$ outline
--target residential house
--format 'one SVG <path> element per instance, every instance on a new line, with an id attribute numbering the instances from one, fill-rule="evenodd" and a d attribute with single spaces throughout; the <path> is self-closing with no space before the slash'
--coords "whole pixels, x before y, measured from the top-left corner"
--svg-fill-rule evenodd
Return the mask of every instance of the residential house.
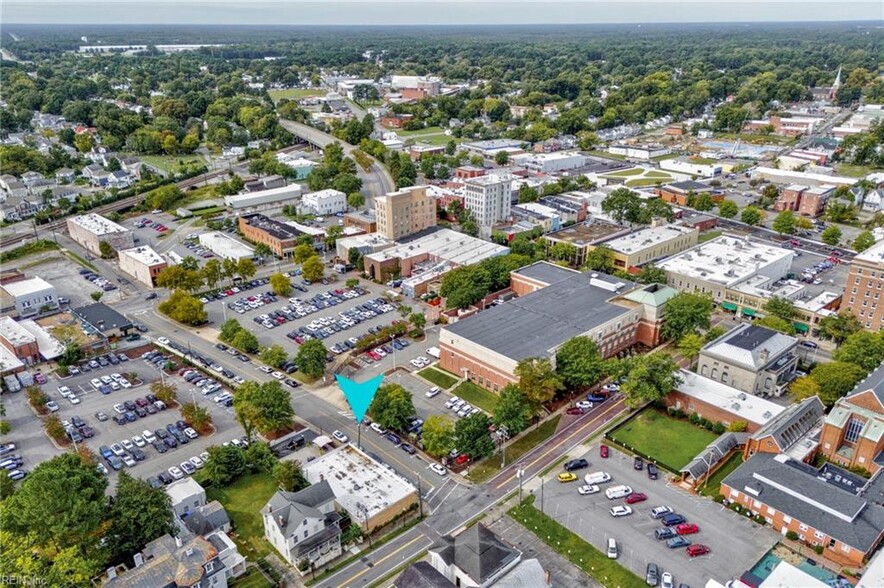
<path id="1" fill-rule="evenodd" d="M 262 509 L 265 537 L 290 565 L 297 567 L 303 574 L 312 568 L 318 568 L 342 555 L 341 542 L 340 516 L 335 510 L 335 496 L 328 481 L 323 480 L 297 492 L 277 491 Z"/>
<path id="2" fill-rule="evenodd" d="M 82 175 L 88 179 L 93 186 L 102 187 L 107 186 L 110 178 L 111 172 L 106 171 L 99 163 L 94 163 L 84 167 L 81 171 Z"/>
<path id="3" fill-rule="evenodd" d="M 228 547 L 217 538 L 194 537 L 186 541 L 167 534 L 147 544 L 143 550 L 134 556 L 135 568 L 120 571 L 116 568 L 109 568 L 102 584 L 106 588 L 224 588 L 228 586 L 226 569 L 221 557 L 221 549 Z"/>
<path id="4" fill-rule="evenodd" d="M 215 531 L 220 530 L 228 534 L 231 530 L 231 521 L 224 508 L 218 500 L 213 500 L 188 512 L 183 521 L 185 525 L 193 534 L 206 536 Z"/>
<path id="5" fill-rule="evenodd" d="M 170 498 L 171 507 L 176 516 L 184 518 L 207 504 L 205 490 L 199 483 L 188 476 L 165 487 L 165 489 Z"/>
<path id="6" fill-rule="evenodd" d="M 129 187 L 133 183 L 133 179 L 129 174 L 129 173 L 121 169 L 121 170 L 112 171 L 108 177 L 107 184 L 108 188 L 116 188 L 121 190 Z"/>
<path id="7" fill-rule="evenodd" d="M 697 373 L 751 394 L 763 396 L 781 395 L 787 384 L 795 378 L 798 360 L 797 339 L 771 329 L 744 323 L 703 347 L 698 360 Z"/>
<path id="8" fill-rule="evenodd" d="M 874 213 L 884 210 L 884 189 L 875 189 L 867 193 L 863 199 L 862 206 L 863 211 Z"/>

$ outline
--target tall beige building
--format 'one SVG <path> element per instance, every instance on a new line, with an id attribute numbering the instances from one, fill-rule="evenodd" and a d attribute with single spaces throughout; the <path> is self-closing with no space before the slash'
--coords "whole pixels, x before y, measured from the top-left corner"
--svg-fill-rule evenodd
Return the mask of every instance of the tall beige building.
<path id="1" fill-rule="evenodd" d="M 412 186 L 374 198 L 377 223 L 377 231 L 387 239 L 396 240 L 406 236 L 436 225 L 436 211 L 435 200 L 427 194 L 427 186 Z"/>
<path id="2" fill-rule="evenodd" d="M 842 301 L 842 307 L 855 316 L 867 330 L 876 331 L 884 329 L 884 302 L 880 299 L 884 286 L 884 241 L 879 241 L 875 245 L 854 257 L 851 264 Z"/>

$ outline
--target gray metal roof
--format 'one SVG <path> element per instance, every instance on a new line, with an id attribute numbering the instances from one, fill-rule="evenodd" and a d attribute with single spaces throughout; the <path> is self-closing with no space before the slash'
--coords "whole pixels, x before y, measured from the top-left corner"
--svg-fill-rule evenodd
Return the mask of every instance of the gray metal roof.
<path id="1" fill-rule="evenodd" d="M 434 568 L 429 562 L 423 561 L 419 561 L 406 568 L 401 574 L 393 583 L 393 588 L 453 588 L 454 585 L 443 575 Z"/>
<path id="2" fill-rule="evenodd" d="M 280 529 L 282 536 L 288 537 L 297 532 L 300 525 L 306 518 L 324 519 L 325 515 L 316 507 L 324 503 L 334 499 L 334 494 L 327 480 L 323 480 L 298 492 L 277 491 L 266 504 L 262 512 L 268 514 L 273 514 L 273 521 Z"/>
<path id="3" fill-rule="evenodd" d="M 196 535 L 207 535 L 213 531 L 226 526 L 230 524 L 230 520 L 223 506 L 216 499 L 203 506 L 199 507 L 185 517 L 184 522 L 188 529 Z"/>
<path id="4" fill-rule="evenodd" d="M 603 274 L 575 273 L 570 277 L 539 290 L 445 327 L 448 331 L 517 361 L 530 357 L 546 356 L 556 347 L 576 336 L 581 335 L 597 326 L 629 312 L 628 308 L 607 302 L 612 298 L 629 291 L 635 287 L 635 283 Z M 612 289 L 619 283 L 617 290 Z"/>
<path id="5" fill-rule="evenodd" d="M 733 365 L 739 364 L 754 371 L 759 371 L 782 356 L 786 352 L 797 345 L 797 339 L 767 328 L 746 324 L 741 324 L 719 338 L 705 346 L 700 353 L 704 355 L 713 355 L 722 359 Z"/>
<path id="6" fill-rule="evenodd" d="M 852 392 L 848 394 L 848 397 L 870 390 L 874 392 L 880 402 L 884 405 L 884 363 L 872 372 L 862 381 L 856 386 Z"/>
<path id="7" fill-rule="evenodd" d="M 739 445 L 738 433 L 729 432 L 723 434 L 717 438 L 705 448 L 688 464 L 681 469 L 680 472 L 687 473 L 695 480 L 706 474 L 711 467 L 719 463 L 733 449 Z"/>
<path id="8" fill-rule="evenodd" d="M 547 284 L 551 284 L 575 276 L 575 271 L 544 261 L 539 261 L 514 271 L 513 273 L 523 276 L 527 278 L 540 281 Z"/>
<path id="9" fill-rule="evenodd" d="M 761 502 L 852 547 L 867 552 L 875 546 L 884 532 L 884 508 L 820 478 L 816 469 L 780 454 L 757 453 L 724 479 L 723 484 L 742 492 L 756 497 Z"/>
<path id="10" fill-rule="evenodd" d="M 758 439 L 768 436 L 774 437 L 781 452 L 784 452 L 818 424 L 824 415 L 824 407 L 818 396 L 813 396 L 791 405 L 764 425 L 753 434 L 751 438 Z"/>

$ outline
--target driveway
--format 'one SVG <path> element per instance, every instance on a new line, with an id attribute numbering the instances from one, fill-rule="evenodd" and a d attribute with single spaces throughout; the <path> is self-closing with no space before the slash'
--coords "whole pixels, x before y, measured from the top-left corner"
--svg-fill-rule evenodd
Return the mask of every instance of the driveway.
<path id="1" fill-rule="evenodd" d="M 612 448 L 608 459 L 600 459 L 597 443 L 583 457 L 590 462 L 589 469 L 579 471 L 580 476 L 591 471 L 607 471 L 613 480 L 600 486 L 601 492 L 586 496 L 579 495 L 577 489 L 580 482 L 560 484 L 554 477 L 560 470 L 553 471 L 544 485 L 542 504 L 546 513 L 603 551 L 608 537 L 616 538 L 621 548 L 620 563 L 643 578 L 647 564 L 651 562 L 674 574 L 676 583 L 685 583 L 691 586 L 703 586 L 710 577 L 724 582 L 745 572 L 779 539 L 776 533 L 752 523 L 715 503 L 667 484 L 662 471 L 659 480 L 650 480 L 644 471 L 633 470 L 631 457 Z M 663 526 L 649 515 L 650 509 L 664 504 L 700 527 L 700 533 L 688 537 L 692 542 L 705 544 L 711 548 L 711 554 L 693 559 L 687 557 L 684 549 L 668 549 L 665 542 L 654 539 L 654 530 Z M 632 505 L 633 515 L 614 519 L 608 512 L 612 506 L 624 504 L 622 500 L 608 500 L 604 493 L 605 488 L 624 483 L 635 491 L 646 493 L 648 500 Z M 540 499 L 535 504 L 540 507 Z"/>

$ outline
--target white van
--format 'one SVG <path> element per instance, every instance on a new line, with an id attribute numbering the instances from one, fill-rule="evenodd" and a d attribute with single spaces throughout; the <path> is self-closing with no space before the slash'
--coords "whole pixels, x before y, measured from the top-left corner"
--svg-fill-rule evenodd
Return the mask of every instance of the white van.
<path id="1" fill-rule="evenodd" d="M 607 498 L 611 500 L 616 499 L 623 498 L 627 496 L 632 493 L 632 489 L 628 486 L 624 485 L 617 485 L 619 486 L 614 486 L 606 490 L 606 494 Z"/>
<path id="2" fill-rule="evenodd" d="M 607 548 L 606 552 L 609 559 L 617 559 L 619 554 L 618 544 L 614 538 L 609 538 L 607 542 Z"/>
<path id="3" fill-rule="evenodd" d="M 600 471 L 598 472 L 592 472 L 585 475 L 584 479 L 586 484 L 590 485 L 597 484 L 605 483 L 609 482 L 613 478 L 606 472 Z"/>
<path id="4" fill-rule="evenodd" d="M 437 347 L 431 347 L 426 350 L 427 355 L 429 355 L 437 359 L 439 359 L 441 354 L 440 349 Z"/>

